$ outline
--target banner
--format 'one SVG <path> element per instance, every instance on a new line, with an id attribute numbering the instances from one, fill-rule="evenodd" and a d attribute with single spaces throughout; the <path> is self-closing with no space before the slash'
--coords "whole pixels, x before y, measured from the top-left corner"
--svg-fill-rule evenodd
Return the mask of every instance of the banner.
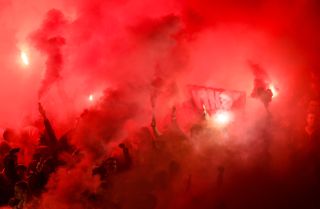
<path id="1" fill-rule="evenodd" d="M 245 107 L 246 101 L 246 93 L 241 91 L 226 90 L 224 89 L 214 88 L 199 86 L 189 86 L 189 87 L 193 102 L 197 109 L 202 110 L 204 105 L 209 112 L 214 112 L 218 110 L 230 110 L 241 109 Z"/>

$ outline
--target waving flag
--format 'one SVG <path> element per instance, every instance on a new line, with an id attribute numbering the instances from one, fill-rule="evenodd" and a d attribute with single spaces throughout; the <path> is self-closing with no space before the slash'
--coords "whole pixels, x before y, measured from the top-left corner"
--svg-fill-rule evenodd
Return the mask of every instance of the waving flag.
<path id="1" fill-rule="evenodd" d="M 189 86 L 190 91 L 192 98 L 192 100 L 197 109 L 203 109 L 203 105 L 205 105 L 206 109 L 210 112 L 215 112 L 218 110 L 233 110 L 240 109 L 244 108 L 244 107 L 246 103 L 246 93 L 241 91 L 227 90 L 219 88 L 215 88 L 199 86 Z"/>

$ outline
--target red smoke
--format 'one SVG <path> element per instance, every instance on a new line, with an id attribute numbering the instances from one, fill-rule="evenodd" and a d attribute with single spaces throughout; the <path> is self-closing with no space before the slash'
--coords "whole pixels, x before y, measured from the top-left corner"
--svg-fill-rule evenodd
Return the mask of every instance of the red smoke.
<path id="1" fill-rule="evenodd" d="M 41 28 L 35 32 L 31 36 L 31 42 L 33 42 L 36 48 L 47 56 L 45 74 L 43 79 L 42 84 L 39 90 L 39 98 L 41 98 L 43 94 L 47 92 L 50 87 L 61 78 L 61 73 L 63 66 L 63 56 L 61 51 L 61 47 L 65 44 L 65 39 L 61 35 L 63 28 L 66 24 L 66 20 L 64 19 L 63 15 L 60 11 L 56 10 L 50 10 L 47 14 L 46 18 L 42 24 Z"/>
<path id="2" fill-rule="evenodd" d="M 111 1 L 98 0 L 62 1 L 0 1 L 0 66 L 1 95 L 0 124 L 3 130 L 8 127 L 15 129 L 14 146 L 22 146 L 21 162 L 25 163 L 30 161 L 36 142 L 43 127 L 37 111 L 37 103 L 41 100 L 59 138 L 67 133 L 70 140 L 80 151 L 76 156 L 65 153 L 60 156 L 68 164 L 58 169 L 50 179 L 47 190 L 33 208 L 104 208 L 105 204 L 112 208 L 215 208 L 261 208 L 281 208 L 282 203 L 277 206 L 260 206 L 271 201 L 270 205 L 281 202 L 277 196 L 283 194 L 286 201 L 297 198 L 291 196 L 289 185 L 279 192 L 276 187 L 294 182 L 294 178 L 289 175 L 290 147 L 286 136 L 294 126 L 304 124 L 304 114 L 310 98 L 319 99 L 317 74 L 318 64 L 320 4 L 315 0 L 278 1 L 274 0 L 217 1 L 177 0 L 143 1 L 133 0 Z M 279 96 L 268 102 L 270 115 L 266 115 L 263 105 L 248 96 L 243 118 L 224 130 L 217 129 L 212 123 L 203 125 L 200 121 L 201 115 L 193 109 L 187 85 L 197 85 L 241 91 L 249 95 L 254 88 L 268 89 L 271 83 L 280 89 Z M 134 169 L 115 177 L 110 194 L 100 190 L 100 179 L 92 175 L 92 169 L 107 157 L 118 156 L 124 161 L 119 145 L 122 141 L 126 143 L 132 153 Z M 158 127 L 163 134 L 160 140 L 171 142 L 164 145 L 166 152 L 153 152 L 155 137 L 150 126 L 154 114 Z M 31 64 L 27 68 L 20 65 L 20 51 L 26 51 Z M 177 109 L 176 116 L 180 128 L 177 132 L 169 114 L 174 105 Z"/>

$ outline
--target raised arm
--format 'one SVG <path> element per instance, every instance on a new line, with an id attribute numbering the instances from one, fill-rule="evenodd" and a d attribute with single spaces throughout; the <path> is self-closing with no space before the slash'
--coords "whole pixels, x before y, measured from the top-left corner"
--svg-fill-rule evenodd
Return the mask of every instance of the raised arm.
<path id="1" fill-rule="evenodd" d="M 204 103 L 203 105 L 202 108 L 203 106 L 203 111 L 202 115 L 204 120 L 207 120 L 209 116 L 208 111 L 207 113 L 207 109 Z"/>
<path id="2" fill-rule="evenodd" d="M 44 122 L 45 129 L 48 135 L 50 141 L 48 143 L 51 145 L 57 143 L 57 141 L 58 141 L 55 133 L 53 129 L 51 124 L 46 115 L 46 113 L 41 103 L 39 103 L 39 111 L 43 118 Z"/>
<path id="3" fill-rule="evenodd" d="M 119 144 L 119 147 L 122 149 L 125 161 L 124 165 L 124 169 L 129 169 L 132 165 L 132 158 L 129 152 L 129 150 L 127 146 L 123 143 Z"/>
<path id="4" fill-rule="evenodd" d="M 156 122 L 155 115 L 153 115 L 152 120 L 151 126 L 154 134 L 155 134 L 156 137 L 160 137 L 161 135 L 161 134 L 157 128 L 156 126 Z"/>
<path id="5" fill-rule="evenodd" d="M 177 107 L 173 106 L 171 114 L 171 121 L 173 124 L 177 124 L 176 109 L 176 108 Z"/>

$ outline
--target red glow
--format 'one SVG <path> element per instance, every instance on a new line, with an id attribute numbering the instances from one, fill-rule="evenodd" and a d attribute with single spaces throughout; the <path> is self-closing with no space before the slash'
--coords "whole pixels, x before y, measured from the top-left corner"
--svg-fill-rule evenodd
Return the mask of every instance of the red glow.
<path id="1" fill-rule="evenodd" d="M 0 207 L 9 202 L 20 208 L 25 204 L 20 198 L 25 198 L 26 204 L 24 208 L 77 209 L 95 208 L 166 209 L 248 208 L 259 209 L 282 208 L 314 208 L 320 205 L 316 194 L 320 193 L 320 162 L 314 163 L 319 158 L 320 145 L 310 140 L 294 139 L 307 136 L 304 130 L 317 131 L 320 94 L 319 52 L 320 46 L 320 0 L 186 0 L 40 0 L 0 0 L 0 130 L 11 130 L 3 135 L 11 139 L 1 145 L 21 148 L 18 164 L 48 157 L 48 165 L 38 161 L 35 167 L 44 167 L 43 172 L 36 171 L 20 177 L 13 171 L 19 166 L 9 162 L 11 170 L 0 168 Z M 105 179 L 92 175 L 92 167 L 103 162 L 109 156 L 119 159 L 119 165 L 113 165 L 119 173 L 109 172 L 109 167 L 105 169 Z M 32 182 L 24 188 L 14 188 L 14 181 L 23 180 L 28 181 L 38 174 L 47 184 L 37 190 L 37 182 Z M 42 156 L 35 152 L 51 149 L 51 144 L 43 144 L 53 128 L 57 139 L 51 151 Z M 132 158 L 122 155 L 124 145 L 119 143 L 125 143 Z M 132 160 L 132 165 L 128 170 L 124 169 L 124 160 Z M 15 189 L 19 193 L 31 191 L 29 208 L 29 194 L 19 194 L 13 199 Z M 5 174 L 9 171 L 15 176 L 8 183 Z M 39 100 L 43 106 L 42 114 L 36 109 Z M 43 131 L 49 120 L 52 124 L 50 131 Z M 257 91 L 256 97 L 250 97 L 254 84 Z M 9 195 L 1 194 L 8 186 Z M 56 169 L 48 169 L 53 164 L 59 164 Z M 310 114 L 307 122 L 305 118 L 305 112 Z M 191 84 L 193 88 L 190 95 L 188 88 Z M 53 172 L 51 176 L 46 176 L 49 170 Z M 310 149 L 311 144 L 319 147 Z M 3 152 L 0 145 L 0 159 Z M 306 130 L 305 123 L 311 124 Z M 3 199 L 10 196 L 10 200 Z"/>

